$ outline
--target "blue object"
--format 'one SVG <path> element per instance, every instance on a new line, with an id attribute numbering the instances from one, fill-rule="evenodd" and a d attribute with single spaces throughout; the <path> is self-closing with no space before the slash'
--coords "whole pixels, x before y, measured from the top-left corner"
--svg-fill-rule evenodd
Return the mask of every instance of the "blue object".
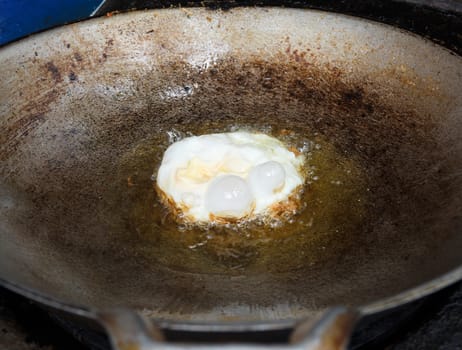
<path id="1" fill-rule="evenodd" d="M 4 44 L 27 35 L 56 26 L 75 21 L 87 18 L 98 8 L 102 0 L 4 0 L 0 0 L 0 45 Z"/>

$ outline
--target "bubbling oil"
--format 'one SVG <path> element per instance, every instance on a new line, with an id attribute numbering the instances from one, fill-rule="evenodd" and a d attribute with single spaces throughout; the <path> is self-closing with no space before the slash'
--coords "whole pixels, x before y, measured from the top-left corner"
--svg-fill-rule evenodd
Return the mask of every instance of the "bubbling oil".
<path id="1" fill-rule="evenodd" d="M 305 156 L 305 183 L 299 192 L 300 204 L 297 210 L 272 220 L 255 220 L 237 223 L 197 225 L 178 222 L 170 210 L 163 205 L 155 190 L 156 172 L 160 165 L 164 152 L 170 144 L 193 134 L 186 131 L 173 129 L 165 130 L 141 142 L 121 158 L 119 170 L 121 193 L 126 193 L 129 206 L 128 220 L 131 232 L 136 235 L 140 245 L 140 252 L 153 261 L 172 269 L 190 272 L 230 274 L 269 272 L 284 272 L 313 265 L 327 258 L 331 251 L 341 254 L 341 250 L 332 250 L 326 248 L 341 241 L 344 248 L 359 229 L 366 214 L 367 182 L 358 160 L 347 152 L 340 152 L 321 135 L 282 128 L 276 126 L 252 127 L 235 125 L 225 129 L 207 128 L 195 131 L 194 136 L 208 133 L 238 131 L 262 132 L 279 139 L 290 148 L 295 148 Z"/>

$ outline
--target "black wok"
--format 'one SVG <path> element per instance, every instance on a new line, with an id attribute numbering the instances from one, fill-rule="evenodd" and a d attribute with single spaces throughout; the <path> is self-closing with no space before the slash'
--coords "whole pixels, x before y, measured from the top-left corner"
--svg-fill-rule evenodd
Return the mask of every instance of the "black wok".
<path id="1" fill-rule="evenodd" d="M 384 25 L 340 15 L 308 10 L 268 8 L 236 9 L 221 11 L 194 8 L 134 12 L 86 21 L 45 32 L 4 47 L 0 52 L 0 277 L 5 285 L 44 303 L 89 317 L 93 311 L 122 306 L 134 309 L 166 328 L 217 329 L 275 329 L 289 326 L 336 304 L 347 305 L 367 314 L 397 306 L 450 284 L 462 277 L 462 202 L 462 62 L 460 57 L 424 39 Z M 268 229 L 264 237 L 277 240 L 270 250 L 250 249 L 242 235 L 226 233 L 211 250 L 193 248 L 196 237 L 177 229 L 164 230 L 166 217 L 156 197 L 151 178 L 172 135 L 226 131 L 232 128 L 253 128 L 277 135 L 289 131 L 315 141 L 354 162 L 359 192 L 339 197 L 326 197 L 324 203 L 306 207 L 320 211 L 329 207 L 329 220 L 311 231 L 290 230 L 274 238 Z M 302 242 L 292 240 L 296 234 L 308 235 Z M 214 248 L 225 249 L 225 254 L 214 254 Z"/>

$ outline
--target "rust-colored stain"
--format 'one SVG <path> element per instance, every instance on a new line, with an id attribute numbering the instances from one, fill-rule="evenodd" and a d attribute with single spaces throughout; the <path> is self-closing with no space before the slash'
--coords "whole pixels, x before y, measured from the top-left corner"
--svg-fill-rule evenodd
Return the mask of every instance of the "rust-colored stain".
<path id="1" fill-rule="evenodd" d="M 302 62 L 307 63 L 306 57 L 307 53 L 306 51 L 298 52 L 300 51 L 296 49 L 292 51 L 292 55 L 296 62 Z M 290 49 L 289 47 L 289 51 L 290 53 Z"/>
<path id="2" fill-rule="evenodd" d="M 78 52 L 74 52 L 74 56 L 73 54 L 75 60 L 79 62 L 81 62 L 83 60 L 82 55 Z"/>
<path id="3" fill-rule="evenodd" d="M 98 59 L 98 62 L 101 63 L 105 62 L 109 56 L 111 50 L 114 45 L 114 39 L 110 38 L 111 39 L 106 40 L 106 44 L 101 55 L 102 57 L 102 59 Z"/>
<path id="4" fill-rule="evenodd" d="M 62 79 L 61 74 L 58 68 L 54 63 L 53 61 L 50 61 L 46 63 L 46 67 L 49 72 L 50 72 L 52 77 L 56 82 L 60 82 Z"/>

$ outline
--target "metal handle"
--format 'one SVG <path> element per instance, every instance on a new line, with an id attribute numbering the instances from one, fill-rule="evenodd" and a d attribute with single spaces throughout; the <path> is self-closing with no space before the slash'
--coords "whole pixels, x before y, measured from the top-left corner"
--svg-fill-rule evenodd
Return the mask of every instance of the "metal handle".
<path id="1" fill-rule="evenodd" d="M 291 334 L 289 344 L 262 345 L 254 344 L 211 344 L 201 343 L 185 344 L 165 342 L 161 330 L 148 320 L 130 310 L 118 309 L 101 312 L 98 316 L 107 331 L 114 350 L 196 350 L 200 349 L 209 350 L 221 350 L 225 349 L 236 350 L 251 350 L 262 349 L 285 350 L 338 350 L 345 349 L 347 345 L 354 326 L 359 317 L 359 312 L 342 307 L 337 307 L 326 311 L 318 321 L 309 320 L 302 322 L 295 327 Z"/>

